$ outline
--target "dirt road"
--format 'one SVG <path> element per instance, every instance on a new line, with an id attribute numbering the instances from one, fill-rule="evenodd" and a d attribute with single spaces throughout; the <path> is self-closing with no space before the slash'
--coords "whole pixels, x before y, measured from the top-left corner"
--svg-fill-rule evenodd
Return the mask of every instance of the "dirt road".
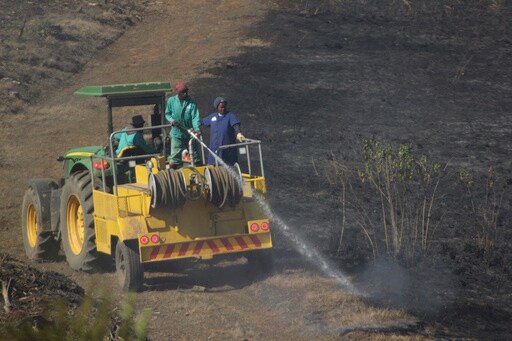
<path id="1" fill-rule="evenodd" d="M 187 81 L 203 115 L 209 112 L 213 98 L 220 95 L 226 96 L 241 118 L 246 135 L 263 140 L 271 205 L 276 214 L 322 251 L 327 249 L 328 238 L 336 217 L 333 204 L 327 200 L 329 191 L 314 164 L 315 157 L 352 148 L 353 138 L 373 134 L 400 141 L 413 139 L 419 145 L 437 156 L 448 157 L 461 164 L 471 162 L 478 169 L 491 157 L 505 170 L 511 121 L 506 108 L 510 107 L 510 82 L 496 70 L 497 61 L 482 52 L 494 47 L 502 54 L 501 69 L 510 72 L 510 47 L 503 48 L 494 40 L 482 40 L 472 50 L 461 53 L 467 46 L 430 32 L 424 33 L 418 26 L 406 31 L 403 23 L 392 21 L 383 10 L 381 16 L 330 13 L 322 2 L 252 1 L 248 0 L 188 1 L 149 1 L 142 21 L 97 55 L 83 69 L 55 90 L 49 90 L 29 111 L 9 116 L 0 130 L 3 143 L 0 176 L 1 203 L 0 249 L 21 257 L 23 248 L 19 226 L 19 207 L 27 179 L 35 177 L 60 177 L 62 170 L 55 157 L 72 147 L 93 145 L 106 140 L 106 119 L 104 103 L 90 99 L 73 98 L 73 91 L 84 85 L 153 81 Z M 261 340 L 416 339 L 505 336 L 511 333 L 504 325 L 510 316 L 506 306 L 491 318 L 478 313 L 479 304 L 468 305 L 466 319 L 479 318 L 480 325 L 457 321 L 459 283 L 446 268 L 433 269 L 415 275 L 400 268 L 382 266 L 370 271 L 359 271 L 355 265 L 348 276 L 358 287 L 370 290 L 380 287 L 379 300 L 351 295 L 311 264 L 305 261 L 281 234 L 278 238 L 278 274 L 266 279 L 255 280 L 249 277 L 243 260 L 213 264 L 192 264 L 173 271 L 154 269 L 147 274 L 145 290 L 138 296 L 138 308 L 152 311 L 149 336 L 151 340 Z M 97 285 L 110 286 L 114 297 L 121 297 L 111 274 L 86 275 L 71 271 L 64 262 L 37 264 L 37 268 L 62 272 L 86 289 Z M 472 76 L 467 81 L 456 67 L 465 65 L 471 53 Z M 463 103 L 477 93 L 488 98 L 475 105 Z M 122 125 L 133 112 L 125 112 L 114 122 Z M 468 121 L 480 135 L 468 134 Z M 480 112 L 487 112 L 486 120 L 479 119 Z M 485 329 L 494 323 L 497 331 Z M 472 149 L 471 157 L 467 155 L 468 144 Z"/>

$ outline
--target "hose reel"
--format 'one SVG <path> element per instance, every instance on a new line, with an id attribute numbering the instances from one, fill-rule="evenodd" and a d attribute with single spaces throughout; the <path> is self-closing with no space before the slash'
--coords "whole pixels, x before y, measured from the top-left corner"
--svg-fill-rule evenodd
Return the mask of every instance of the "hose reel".
<path id="1" fill-rule="evenodd" d="M 205 168 L 205 180 L 209 190 L 207 197 L 210 202 L 220 208 L 224 207 L 227 202 L 232 207 L 236 206 L 240 201 L 243 195 L 243 188 L 240 179 L 237 179 L 227 168 L 221 167 Z"/>
<path id="2" fill-rule="evenodd" d="M 174 209 L 184 204 L 187 197 L 187 190 L 185 178 L 182 172 L 171 169 L 167 169 L 161 171 L 156 174 L 151 173 L 148 180 L 148 185 L 151 195 L 151 208 L 164 207 Z"/>

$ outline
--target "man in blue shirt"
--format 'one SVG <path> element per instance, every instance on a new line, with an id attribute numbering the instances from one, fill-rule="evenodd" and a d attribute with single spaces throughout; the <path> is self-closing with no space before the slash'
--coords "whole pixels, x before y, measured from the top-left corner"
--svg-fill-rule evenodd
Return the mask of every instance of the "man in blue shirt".
<path id="1" fill-rule="evenodd" d="M 141 115 L 137 115 L 132 117 L 132 123 L 123 129 L 123 131 L 114 135 L 114 137 L 119 143 L 115 153 L 119 158 L 119 155 L 124 148 L 132 146 L 138 147 L 146 154 L 151 154 L 156 152 L 154 148 L 150 145 L 148 145 L 144 139 L 142 131 L 126 131 L 135 128 L 143 128 L 145 121 Z"/>
<path id="2" fill-rule="evenodd" d="M 245 138 L 240 131 L 240 122 L 235 113 L 227 109 L 227 101 L 221 97 L 217 97 L 214 101 L 213 105 L 215 112 L 202 119 L 202 124 L 207 127 L 210 127 L 210 141 L 209 148 L 217 154 L 226 164 L 231 165 L 236 164 L 238 157 L 238 148 L 230 148 L 217 151 L 218 148 L 223 145 L 234 144 L 236 141 L 243 142 Z M 209 152 L 208 159 L 208 164 L 215 164 L 215 158 Z"/>

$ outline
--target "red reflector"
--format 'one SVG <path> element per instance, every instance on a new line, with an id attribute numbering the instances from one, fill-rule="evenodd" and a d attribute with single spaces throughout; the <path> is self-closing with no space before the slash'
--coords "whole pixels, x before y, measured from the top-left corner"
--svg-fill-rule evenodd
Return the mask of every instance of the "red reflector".
<path id="1" fill-rule="evenodd" d="M 269 223 L 267 222 L 262 222 L 261 225 L 261 229 L 264 230 L 268 230 L 269 228 Z"/>
<path id="2" fill-rule="evenodd" d="M 97 160 L 93 161 L 93 168 L 96 170 L 101 170 L 102 168 L 102 164 L 101 160 Z M 103 169 L 107 169 L 111 166 L 110 165 L 105 159 L 103 162 Z"/>
<path id="3" fill-rule="evenodd" d="M 250 227 L 253 232 L 255 232 L 259 230 L 259 225 L 256 223 L 252 223 Z"/>
<path id="4" fill-rule="evenodd" d="M 140 240 L 141 244 L 145 245 L 149 242 L 149 238 L 147 236 L 144 236 L 140 237 Z"/>
<path id="5" fill-rule="evenodd" d="M 159 238 L 158 235 L 152 235 L 151 238 L 151 242 L 153 243 L 157 243 L 159 242 Z"/>

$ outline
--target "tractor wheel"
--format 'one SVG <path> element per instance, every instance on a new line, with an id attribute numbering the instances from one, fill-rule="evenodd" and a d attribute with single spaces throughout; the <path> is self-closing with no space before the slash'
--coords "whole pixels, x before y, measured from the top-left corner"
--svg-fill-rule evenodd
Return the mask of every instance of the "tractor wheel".
<path id="1" fill-rule="evenodd" d="M 43 229 L 40 215 L 42 211 L 41 205 L 33 188 L 28 188 L 25 193 L 22 206 L 21 220 L 22 222 L 22 232 L 25 251 L 29 259 L 41 261 L 42 260 L 55 260 L 57 257 L 59 249 L 58 241 L 54 237 L 53 233 L 49 231 L 43 231 Z"/>
<path id="2" fill-rule="evenodd" d="M 138 253 L 136 249 L 136 245 L 128 245 L 121 241 L 118 241 L 116 245 L 115 257 L 116 271 L 116 275 L 118 282 L 124 292 L 139 291 L 142 286 L 143 280 L 143 272 L 142 267 Z"/>
<path id="3" fill-rule="evenodd" d="M 272 249 L 265 249 L 263 250 L 259 250 L 248 252 L 246 256 L 248 263 L 249 268 L 252 273 L 258 276 L 263 276 L 270 275 L 274 274 L 275 270 L 273 255 Z"/>
<path id="4" fill-rule="evenodd" d="M 100 256 L 96 249 L 93 213 L 94 212 L 92 192 L 92 183 L 90 173 L 86 171 L 82 171 L 74 174 L 69 177 L 62 189 L 60 212 L 60 228 L 62 239 L 62 244 L 68 264 L 75 270 L 90 271 L 96 268 Z M 95 182 L 98 188 L 102 185 Z"/>

